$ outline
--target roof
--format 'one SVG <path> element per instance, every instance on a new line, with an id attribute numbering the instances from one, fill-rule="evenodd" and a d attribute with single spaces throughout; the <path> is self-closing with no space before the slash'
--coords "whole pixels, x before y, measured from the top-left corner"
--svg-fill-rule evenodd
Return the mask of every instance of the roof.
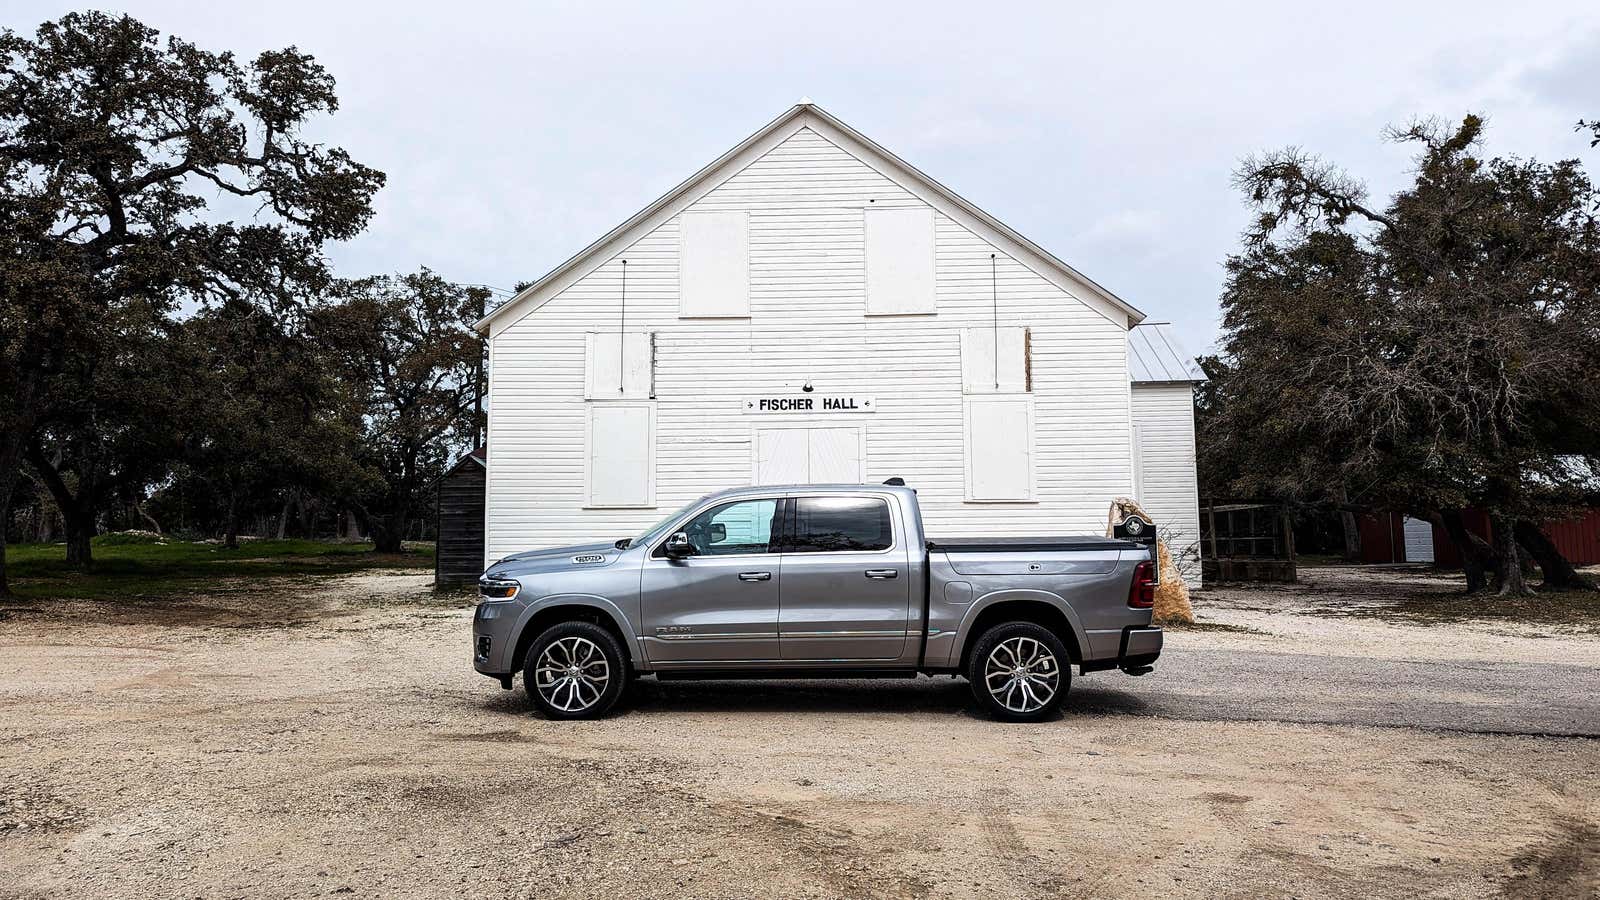
<path id="1" fill-rule="evenodd" d="M 480 467 L 487 469 L 487 447 L 479 447 L 458 459 L 445 472 L 446 476 L 464 467 L 470 462 L 475 463 Z"/>
<path id="2" fill-rule="evenodd" d="M 1130 381 L 1134 383 L 1193 383 L 1207 380 L 1192 356 L 1177 338 L 1173 324 L 1162 322 L 1141 324 L 1130 329 L 1128 335 L 1128 356 Z"/>
<path id="3" fill-rule="evenodd" d="M 483 317 L 474 327 L 487 334 L 492 323 L 517 314 L 516 319 L 538 307 L 729 178 L 802 127 L 810 127 L 964 225 L 975 230 L 1019 262 L 1066 289 L 1065 281 L 1086 287 L 1092 298 L 1121 313 L 1124 328 L 1142 321 L 1145 314 L 1103 287 L 805 98 L 695 174 Z"/>

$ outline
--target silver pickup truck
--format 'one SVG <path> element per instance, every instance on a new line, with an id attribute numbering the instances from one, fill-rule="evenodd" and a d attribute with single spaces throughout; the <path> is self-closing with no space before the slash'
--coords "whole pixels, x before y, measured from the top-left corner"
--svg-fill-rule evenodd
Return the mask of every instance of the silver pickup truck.
<path id="1" fill-rule="evenodd" d="M 497 561 L 483 575 L 473 625 L 474 667 L 510 689 L 519 670 L 531 699 L 551 718 L 599 717 L 616 704 L 630 679 L 649 672 L 660 678 L 966 676 L 980 705 L 999 720 L 1032 721 L 1052 714 L 1068 691 L 1073 664 L 1082 672 L 1116 668 L 1133 675 L 1148 673 L 1162 648 L 1162 629 L 1150 626 L 1156 573 L 1149 544 L 1105 537 L 934 539 L 924 536 L 916 492 L 900 484 L 751 487 L 712 493 L 669 515 L 643 534 L 611 543 L 521 553 Z M 1132 519 L 1124 524 L 1130 537 L 1152 526 Z"/>

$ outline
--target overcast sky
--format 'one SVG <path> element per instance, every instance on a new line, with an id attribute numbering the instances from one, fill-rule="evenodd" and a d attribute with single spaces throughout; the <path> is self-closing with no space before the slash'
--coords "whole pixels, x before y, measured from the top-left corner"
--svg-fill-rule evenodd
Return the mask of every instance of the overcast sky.
<path id="1" fill-rule="evenodd" d="M 108 4 L 205 47 L 242 54 L 293 44 L 316 55 L 337 78 L 342 109 L 318 134 L 389 174 L 370 232 L 331 251 L 343 275 L 406 271 L 425 264 L 450 279 L 505 287 L 536 278 L 805 96 L 1149 313 L 1180 325 L 1196 353 L 1215 340 L 1223 265 L 1247 217 L 1229 176 L 1244 154 L 1294 144 L 1328 156 L 1385 194 L 1405 179 L 1410 153 L 1380 140 L 1383 126 L 1423 115 L 1487 114 L 1490 152 L 1600 162 L 1573 128 L 1576 119 L 1600 117 L 1600 2 L 1491 2 L 1288 4 L 1169 3 L 1109 10 L 1106 4 L 841 3 L 687 4 L 331 2 L 207 3 L 191 1 Z M 77 6 L 10 0 L 3 24 L 22 32 Z"/>

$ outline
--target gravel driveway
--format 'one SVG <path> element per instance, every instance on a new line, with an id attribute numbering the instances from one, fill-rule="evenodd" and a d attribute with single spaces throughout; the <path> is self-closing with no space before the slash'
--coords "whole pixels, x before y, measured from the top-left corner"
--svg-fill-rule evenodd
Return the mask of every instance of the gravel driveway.
<path id="1" fill-rule="evenodd" d="M 1076 682 L 1065 716 L 1038 726 L 998 725 L 977 716 L 961 681 L 641 683 L 623 714 L 595 723 L 549 723 L 530 713 L 524 698 L 472 673 L 465 657 L 469 609 L 430 597 L 422 574 L 302 581 L 154 606 L 61 603 L 0 614 L 0 872 L 0 897 L 395 896 L 1195 896 L 1284 894 L 1361 897 L 1596 896 L 1600 888 L 1600 637 L 1470 622 L 1427 627 L 1340 615 L 1336 576 L 1311 573 L 1303 590 L 1212 592 L 1197 604 L 1211 629 L 1174 633 L 1156 673 L 1139 679 L 1101 672 Z"/>

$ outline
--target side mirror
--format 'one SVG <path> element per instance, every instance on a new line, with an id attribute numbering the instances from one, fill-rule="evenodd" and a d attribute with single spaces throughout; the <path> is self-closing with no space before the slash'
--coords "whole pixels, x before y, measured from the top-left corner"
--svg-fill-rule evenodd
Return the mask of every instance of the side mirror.
<path id="1" fill-rule="evenodd" d="M 670 536 L 664 546 L 664 551 L 667 557 L 675 559 L 689 556 L 693 554 L 693 548 L 686 533 L 679 531 Z"/>
<path id="2" fill-rule="evenodd" d="M 718 522 L 710 524 L 710 531 L 711 543 L 718 543 L 726 540 L 727 534 L 726 524 Z"/>

